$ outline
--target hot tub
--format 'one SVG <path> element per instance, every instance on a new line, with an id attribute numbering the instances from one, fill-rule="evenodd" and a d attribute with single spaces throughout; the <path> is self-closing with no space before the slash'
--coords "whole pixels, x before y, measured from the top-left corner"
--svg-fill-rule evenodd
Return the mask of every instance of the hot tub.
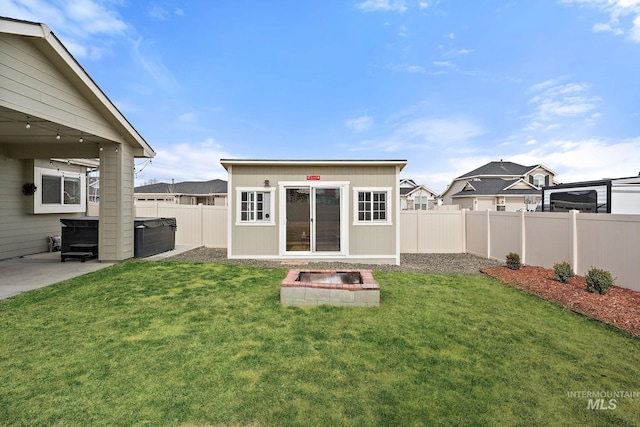
<path id="1" fill-rule="evenodd" d="M 171 250 L 175 249 L 176 218 L 134 218 L 134 258 L 143 258 Z"/>
<path id="2" fill-rule="evenodd" d="M 176 218 L 150 217 L 135 217 L 134 222 L 134 258 L 143 258 L 175 249 Z M 98 239 L 99 217 L 73 217 L 61 219 L 62 227 L 62 253 L 71 254 L 77 251 L 95 250 L 94 256 L 98 256 Z"/>

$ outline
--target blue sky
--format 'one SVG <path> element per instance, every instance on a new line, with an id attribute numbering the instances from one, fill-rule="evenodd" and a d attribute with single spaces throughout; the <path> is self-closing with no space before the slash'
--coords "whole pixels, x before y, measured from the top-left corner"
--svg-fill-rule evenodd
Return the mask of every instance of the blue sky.
<path id="1" fill-rule="evenodd" d="M 136 185 L 152 181 L 227 179 L 219 158 L 306 159 L 408 159 L 402 177 L 411 178 L 438 193 L 444 191 L 452 179 L 487 162 L 502 159 L 528 165 L 543 164 L 558 174 L 558 182 L 638 175 L 640 165 L 640 0 L 432 1 L 393 0 L 257 1 L 229 0 L 190 1 L 102 0 L 0 0 L 0 15 L 46 23 L 158 154 L 149 166 L 138 159 Z"/>

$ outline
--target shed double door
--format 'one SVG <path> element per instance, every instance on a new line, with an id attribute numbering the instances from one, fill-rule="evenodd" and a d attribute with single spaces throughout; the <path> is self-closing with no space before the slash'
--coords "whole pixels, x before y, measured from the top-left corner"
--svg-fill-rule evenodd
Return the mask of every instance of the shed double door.
<path id="1" fill-rule="evenodd" d="M 341 252 L 341 188 L 322 188 L 309 186 L 301 187 L 286 188 L 286 252 Z"/>

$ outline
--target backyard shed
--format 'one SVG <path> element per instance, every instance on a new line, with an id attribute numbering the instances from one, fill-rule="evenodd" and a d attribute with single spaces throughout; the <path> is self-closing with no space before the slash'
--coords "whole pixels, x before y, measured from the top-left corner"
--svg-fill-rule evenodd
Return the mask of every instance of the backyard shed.
<path id="1" fill-rule="evenodd" d="M 228 258 L 264 259 L 361 262 L 381 264 L 400 264 L 400 250 L 399 217 L 400 212 L 399 189 L 399 175 L 407 160 L 244 160 L 222 159 L 221 163 L 228 172 L 229 223 Z"/>

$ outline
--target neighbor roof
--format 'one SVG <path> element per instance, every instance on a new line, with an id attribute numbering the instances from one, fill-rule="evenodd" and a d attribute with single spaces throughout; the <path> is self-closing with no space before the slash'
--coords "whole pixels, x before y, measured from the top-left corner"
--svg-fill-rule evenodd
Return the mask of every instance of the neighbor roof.
<path id="1" fill-rule="evenodd" d="M 483 178 L 481 179 L 468 181 L 467 185 L 472 187 L 472 189 L 463 190 L 451 196 L 452 197 L 462 197 L 472 195 L 476 196 L 481 195 L 506 195 L 513 194 L 522 195 L 531 194 L 533 195 L 541 193 L 541 190 L 533 188 L 529 189 L 510 189 L 511 186 L 519 182 L 527 182 L 521 179 L 517 179 L 507 180 L 499 178 Z"/>
<path id="2" fill-rule="evenodd" d="M 227 181 L 218 179 L 207 181 L 188 181 L 171 184 L 165 183 L 158 183 L 141 186 L 134 188 L 134 193 L 153 193 L 188 194 L 192 195 L 203 194 L 227 194 Z"/>
<path id="3" fill-rule="evenodd" d="M 511 162 L 501 161 L 492 161 L 474 170 L 460 176 L 455 179 L 468 178 L 478 176 L 521 176 L 538 166 L 526 166 Z"/>

